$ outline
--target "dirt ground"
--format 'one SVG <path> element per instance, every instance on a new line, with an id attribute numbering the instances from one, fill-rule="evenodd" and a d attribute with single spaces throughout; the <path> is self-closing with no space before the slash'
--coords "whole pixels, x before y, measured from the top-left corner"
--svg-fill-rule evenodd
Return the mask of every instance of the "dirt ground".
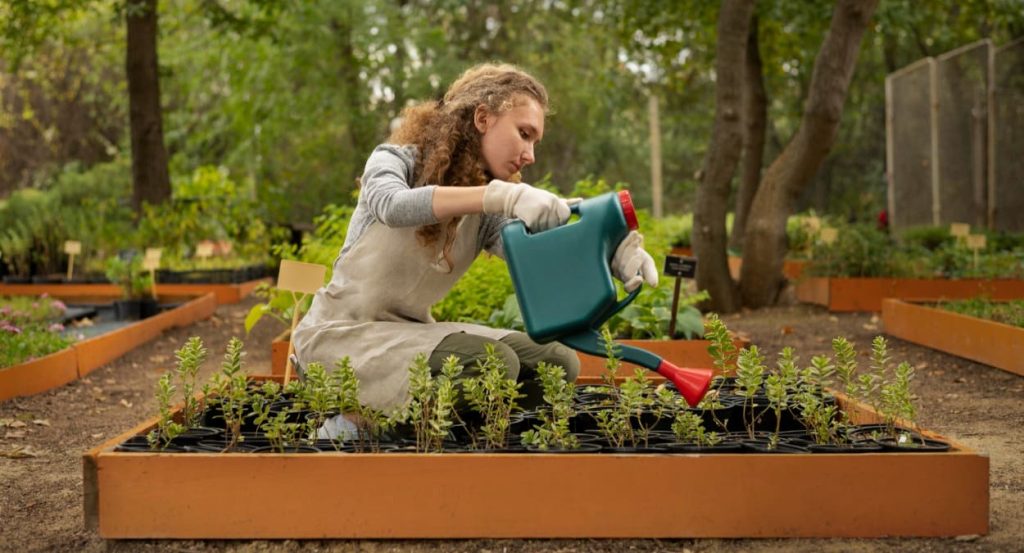
<path id="1" fill-rule="evenodd" d="M 212 354 L 200 375 L 204 378 L 216 370 L 229 337 L 245 335 L 241 322 L 255 299 L 240 304 L 220 307 L 213 318 L 169 333 L 79 381 L 42 394 L 0 403 L 0 452 L 24 445 L 37 457 L 0 458 L 0 551 L 221 551 L 244 552 L 311 551 L 366 552 L 414 551 L 505 552 L 675 551 L 680 552 L 798 551 L 819 552 L 867 551 L 1024 551 L 1024 478 L 1024 378 L 893 339 L 890 350 L 895 361 L 908 360 L 919 369 L 913 389 L 920 397 L 920 425 L 955 439 L 990 456 L 990 533 L 985 536 L 964 536 L 949 539 L 801 540 L 602 540 L 268 541 L 105 541 L 83 527 L 81 453 L 155 414 L 154 383 L 173 364 L 173 352 L 191 335 L 201 336 Z M 843 335 L 855 342 L 862 354 L 868 353 L 871 337 L 882 332 L 880 321 L 869 314 L 830 314 L 818 307 L 791 305 L 726 317 L 729 328 L 743 332 L 772 358 L 784 346 L 793 346 L 805 362 L 814 354 L 828 352 L 832 336 Z M 281 328 L 276 322 L 264 321 L 247 338 L 247 369 L 253 373 L 269 373 L 269 342 Z"/>

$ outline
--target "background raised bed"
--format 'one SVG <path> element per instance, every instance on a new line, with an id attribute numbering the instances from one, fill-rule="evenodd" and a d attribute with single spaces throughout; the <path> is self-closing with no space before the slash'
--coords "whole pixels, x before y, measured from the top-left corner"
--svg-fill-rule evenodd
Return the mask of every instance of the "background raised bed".
<path id="1" fill-rule="evenodd" d="M 960 314 L 938 308 L 887 298 L 883 301 L 882 318 L 886 333 L 895 337 L 989 365 L 1024 376 L 1024 329 L 992 321 Z"/>

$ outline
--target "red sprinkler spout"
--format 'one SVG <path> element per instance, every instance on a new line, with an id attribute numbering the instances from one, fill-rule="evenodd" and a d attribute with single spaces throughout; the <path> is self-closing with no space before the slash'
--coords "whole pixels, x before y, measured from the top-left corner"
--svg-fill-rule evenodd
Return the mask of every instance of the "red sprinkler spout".
<path id="1" fill-rule="evenodd" d="M 675 384 L 677 389 L 687 402 L 690 407 L 695 407 L 702 400 L 708 389 L 714 373 L 709 369 L 680 368 L 663 359 L 658 367 L 657 372 Z"/>

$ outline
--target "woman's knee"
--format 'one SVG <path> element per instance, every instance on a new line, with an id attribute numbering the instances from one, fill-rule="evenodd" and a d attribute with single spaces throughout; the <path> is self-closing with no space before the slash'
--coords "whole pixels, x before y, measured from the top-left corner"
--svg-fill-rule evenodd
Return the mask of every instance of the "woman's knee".
<path id="1" fill-rule="evenodd" d="M 533 371 L 538 364 L 542 362 L 552 365 L 557 365 L 563 368 L 568 382 L 574 382 L 580 373 L 579 359 L 574 350 L 557 342 L 553 342 L 546 344 L 539 344 L 530 339 L 525 333 L 514 333 L 504 337 L 501 341 L 509 346 L 514 350 L 523 366 Z"/>
<path id="2" fill-rule="evenodd" d="M 451 355 L 455 355 L 463 366 L 463 374 L 469 376 L 476 376 L 479 372 L 478 367 L 486 362 L 488 351 L 488 345 L 492 346 L 495 355 L 505 368 L 507 378 L 517 379 L 520 371 L 520 361 L 514 349 L 500 341 L 466 333 L 456 333 L 446 337 L 431 354 L 429 362 L 433 371 L 438 373 L 445 359 Z"/>

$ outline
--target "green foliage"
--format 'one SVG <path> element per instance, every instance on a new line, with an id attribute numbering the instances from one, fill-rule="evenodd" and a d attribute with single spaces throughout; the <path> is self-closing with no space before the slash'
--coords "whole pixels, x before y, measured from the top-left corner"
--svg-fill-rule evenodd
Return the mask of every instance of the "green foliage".
<path id="1" fill-rule="evenodd" d="M 706 447 L 711 447 L 721 442 L 721 437 L 715 432 L 708 432 L 704 426 L 703 419 L 700 415 L 691 411 L 680 410 L 672 424 L 671 429 L 678 442 L 683 443 L 692 443 L 699 446 Z"/>
<path id="2" fill-rule="evenodd" d="M 839 382 L 843 387 L 843 392 L 852 397 L 856 397 L 857 383 L 856 379 L 857 369 L 856 353 L 851 343 L 845 337 L 837 337 L 832 340 L 832 348 L 834 353 L 836 374 L 839 378 Z"/>
<path id="3" fill-rule="evenodd" d="M 253 198 L 252 183 L 241 185 L 230 178 L 228 170 L 222 167 L 200 166 L 189 177 L 173 179 L 173 201 L 144 206 L 136 241 L 141 245 L 161 245 L 169 264 L 192 258 L 196 244 L 205 240 L 219 241 L 226 240 L 232 244 L 232 253 L 251 262 L 266 262 L 274 237 L 264 221 L 265 216 L 259 204 Z"/>
<path id="4" fill-rule="evenodd" d="M 206 358 L 207 351 L 199 337 L 193 335 L 175 354 L 177 365 L 175 372 L 180 385 L 183 398 L 182 423 L 187 427 L 197 426 L 201 413 L 201 407 L 195 395 L 195 384 L 199 369 Z M 242 351 L 242 342 L 236 338 L 229 340 L 226 357 L 229 361 L 240 366 Z"/>
<path id="5" fill-rule="evenodd" d="M 452 354 L 444 360 L 440 374 L 434 377 L 425 354 L 418 354 L 409 369 L 409 390 L 410 400 L 403 408 L 400 418 L 411 423 L 416 433 L 416 452 L 442 452 L 444 440 L 448 435 L 455 418 L 455 405 L 457 393 L 456 380 L 463 370 L 458 358 Z"/>
<path id="6" fill-rule="evenodd" d="M 466 322 L 486 325 L 496 311 L 504 311 L 507 298 L 515 293 L 505 262 L 495 256 L 485 255 L 474 262 L 443 300 L 433 306 L 432 315 L 437 321 Z"/>
<path id="7" fill-rule="evenodd" d="M 754 428 L 760 416 L 757 412 L 758 405 L 756 401 L 764 381 L 764 376 L 766 369 L 764 365 L 764 357 L 756 346 L 750 346 L 739 351 L 737 362 L 736 378 L 737 394 L 744 398 L 743 411 L 743 420 L 750 437 L 754 438 Z"/>
<path id="8" fill-rule="evenodd" d="M 904 237 L 903 244 L 896 243 L 887 235 L 868 225 L 839 226 L 838 239 L 831 246 L 820 243 L 815 246 L 812 262 L 807 267 L 808 274 L 820 276 L 918 278 L 1019 278 L 1024 275 L 1024 250 L 999 251 L 989 247 L 977 255 L 963 243 L 952 240 L 947 230 L 926 228 Z M 1003 244 L 1013 244 L 1014 240 L 1006 238 Z M 938 240 L 944 231 L 947 240 Z"/>
<path id="9" fill-rule="evenodd" d="M 507 377 L 507 368 L 502 357 L 496 354 L 492 343 L 486 343 L 485 348 L 485 358 L 478 362 L 479 376 L 463 380 L 463 389 L 465 397 L 470 406 L 480 415 L 483 423 L 480 429 L 482 436 L 482 448 L 487 449 L 502 449 L 508 446 L 511 414 L 518 408 L 516 400 L 525 396 L 518 391 L 523 384 Z"/>
<path id="10" fill-rule="evenodd" d="M 941 309 L 974 317 L 986 319 L 1018 327 L 1024 328 L 1024 300 L 996 301 L 981 297 L 968 299 L 942 302 L 937 306 Z"/>
<path id="11" fill-rule="evenodd" d="M 903 422 L 915 426 L 916 411 L 909 385 L 914 375 L 914 368 L 908 362 L 901 362 L 894 370 L 893 379 L 882 386 L 881 391 L 881 413 L 885 419 L 889 435 L 900 440 L 896 427 L 898 422 Z"/>
<path id="12" fill-rule="evenodd" d="M 107 258 L 105 275 L 110 282 L 119 286 L 125 299 L 139 299 L 149 294 L 152 288 L 152 279 L 150 273 L 142 270 L 142 257 L 130 252 L 126 254 L 127 259 L 117 256 Z"/>
<path id="13" fill-rule="evenodd" d="M 565 372 L 562 367 L 541 362 L 536 369 L 544 391 L 543 398 L 547 405 L 537 411 L 542 424 L 522 433 L 521 438 L 523 445 L 534 446 L 541 450 L 550 449 L 578 449 L 579 441 L 570 431 L 569 423 L 575 412 L 574 407 L 575 385 L 565 380 Z"/>
<path id="14" fill-rule="evenodd" d="M 948 227 L 934 226 L 918 226 L 905 229 L 900 232 L 900 239 L 902 243 L 908 246 L 917 246 L 925 249 L 929 251 L 935 251 L 941 247 L 953 244 L 955 241 L 954 237 L 950 234 Z"/>
<path id="15" fill-rule="evenodd" d="M 691 294 L 681 292 L 677 309 L 676 328 L 676 335 L 671 338 L 668 334 L 671 317 L 671 308 L 674 282 L 668 279 L 661 279 L 657 288 L 645 290 L 629 305 L 610 319 L 608 325 L 617 337 L 631 339 L 668 339 L 684 337 L 688 339 L 701 338 L 704 325 L 701 313 L 695 306 L 711 296 L 704 290 Z"/>
<path id="16" fill-rule="evenodd" d="M 156 427 L 146 435 L 147 441 L 152 449 L 166 449 L 175 438 L 186 431 L 186 427 L 180 423 L 174 420 L 172 408 L 176 388 L 172 382 L 172 373 L 166 373 L 158 380 L 156 396 L 159 407 L 159 417 Z"/>
<path id="17" fill-rule="evenodd" d="M 838 233 L 836 241 L 829 245 L 819 242 L 813 249 L 813 259 L 806 269 L 808 274 L 818 276 L 871 277 L 887 276 L 900 277 L 910 277 L 920 272 L 909 265 L 906 256 L 894 254 L 895 245 L 887 235 L 868 225 L 842 225 L 837 227 Z"/>
<path id="18" fill-rule="evenodd" d="M 38 297 L 0 297 L 0 369 L 16 365 L 63 350 L 73 343 L 74 339 L 64 333 L 64 327 L 55 320 L 67 310 L 65 306 L 60 300 L 54 300 L 44 296 Z"/>
<path id="19" fill-rule="evenodd" d="M 242 359 L 245 354 L 241 340 L 233 337 L 229 342 L 221 367 L 221 371 L 213 375 L 209 383 L 203 387 L 203 394 L 207 401 L 207 405 L 214 405 L 220 406 L 228 435 L 229 443 L 224 450 L 229 451 L 238 443 L 245 440 L 241 433 L 241 428 L 246 410 L 252 401 L 249 392 L 246 374 L 242 370 Z"/>
<path id="20" fill-rule="evenodd" d="M 78 273 L 90 260 L 108 255 L 125 245 L 123 237 L 130 232 L 130 211 L 120 200 L 127 191 L 127 182 L 122 173 L 128 169 L 122 161 L 98 165 L 87 171 L 81 171 L 73 165 L 56 175 L 46 189 L 27 189 L 16 192 L 4 202 L 0 203 L 0 261 L 4 262 L 12 274 L 27 277 L 33 274 L 64 273 L 68 261 L 63 249 L 65 240 L 76 240 L 82 242 L 82 252 L 76 259 Z"/>

